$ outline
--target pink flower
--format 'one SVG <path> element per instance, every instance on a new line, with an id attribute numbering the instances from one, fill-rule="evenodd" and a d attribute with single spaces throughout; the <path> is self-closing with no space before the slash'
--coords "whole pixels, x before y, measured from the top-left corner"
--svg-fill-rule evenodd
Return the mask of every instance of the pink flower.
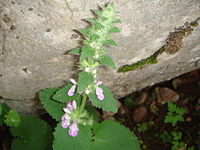
<path id="1" fill-rule="evenodd" d="M 67 94 L 69 95 L 67 96 L 73 96 L 74 95 L 77 83 L 74 79 L 70 79 L 70 81 L 74 84 L 69 90 Z"/>
<path id="2" fill-rule="evenodd" d="M 97 97 L 99 100 L 103 100 L 104 98 L 103 89 L 99 87 L 98 86 L 102 84 L 102 81 L 98 81 L 96 85 L 97 86 L 96 89 L 96 93 Z"/>
<path id="3" fill-rule="evenodd" d="M 74 137 L 78 135 L 78 132 L 79 130 L 76 122 L 72 122 L 74 123 L 70 125 L 68 133 L 69 135 Z"/>
<path id="4" fill-rule="evenodd" d="M 70 110 L 76 109 L 77 105 L 76 107 L 76 101 L 72 101 L 68 103 L 66 107 Z"/>
<path id="5" fill-rule="evenodd" d="M 71 123 L 71 118 L 70 116 L 74 109 L 75 110 L 77 107 L 76 101 L 70 101 L 72 102 L 68 102 L 65 108 L 63 108 L 63 109 L 65 113 L 62 117 L 62 119 L 61 117 L 62 122 L 61 124 L 63 128 L 68 128 L 69 126 L 69 133 L 68 133 L 69 135 L 74 137 L 78 135 L 78 131 L 79 131 L 77 124 L 74 120 L 72 124 Z"/>

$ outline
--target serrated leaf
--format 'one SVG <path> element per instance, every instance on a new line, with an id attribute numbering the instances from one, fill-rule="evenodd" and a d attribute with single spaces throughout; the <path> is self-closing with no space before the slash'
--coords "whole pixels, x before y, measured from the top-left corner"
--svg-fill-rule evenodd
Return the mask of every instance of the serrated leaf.
<path id="1" fill-rule="evenodd" d="M 57 90 L 58 92 L 58 88 L 48 88 L 44 90 L 39 93 L 39 100 L 40 98 L 42 105 L 43 103 L 43 106 L 48 113 L 55 119 L 58 121 L 60 121 L 60 120 L 62 116 L 63 114 L 64 116 L 63 108 L 64 108 L 66 104 L 61 103 L 52 99 L 53 94 L 54 95 Z"/>
<path id="2" fill-rule="evenodd" d="M 93 11 L 96 15 L 100 17 L 102 14 L 102 12 L 100 10 L 96 9 L 93 10 Z"/>
<path id="3" fill-rule="evenodd" d="M 82 71 L 79 75 L 78 80 L 78 86 L 77 90 L 78 92 L 82 92 L 85 91 L 86 88 L 94 82 L 94 78 L 92 74 L 93 73 L 87 72 Z"/>
<path id="4" fill-rule="evenodd" d="M 89 33 L 87 28 L 82 28 L 80 29 L 76 29 L 76 31 L 77 31 L 83 35 L 83 36 L 88 37 L 89 37 L 90 34 Z"/>
<path id="5" fill-rule="evenodd" d="M 69 90 L 73 85 L 74 84 L 69 83 L 68 84 L 56 91 L 57 92 L 53 95 L 53 99 L 63 103 L 66 103 L 70 101 L 74 101 L 73 100 L 77 102 L 78 103 L 80 103 L 80 95 L 76 93 L 72 96 L 68 96 L 67 94 Z"/>
<path id="6" fill-rule="evenodd" d="M 71 50 L 67 53 L 70 54 L 80 54 L 81 48 L 75 48 Z"/>
<path id="7" fill-rule="evenodd" d="M 96 23 L 98 21 L 94 18 L 86 18 L 88 19 L 83 19 L 86 21 L 92 24 Z"/>
<path id="8" fill-rule="evenodd" d="M 91 36 L 91 40 L 94 41 L 100 38 L 100 36 L 96 34 L 92 34 Z"/>
<path id="9" fill-rule="evenodd" d="M 3 103 L 1 104 L 2 112 L 0 116 L 0 124 L 1 126 L 4 122 L 4 116 L 8 113 L 10 109 L 6 104 Z"/>
<path id="10" fill-rule="evenodd" d="M 98 22 L 95 23 L 95 27 L 98 31 L 99 30 L 103 28 L 105 27 L 100 23 Z"/>
<path id="11" fill-rule="evenodd" d="M 85 44 L 82 48 L 81 53 L 80 60 L 85 59 L 83 58 L 91 57 L 95 55 L 95 51 L 90 47 L 86 45 Z"/>
<path id="12" fill-rule="evenodd" d="M 95 127 L 93 131 L 94 137 L 93 136 L 94 142 L 92 142 L 90 150 L 140 150 L 140 148 L 138 140 L 136 136 L 127 128 L 121 125 L 115 121 L 111 120 L 105 120 L 105 121 Z"/>
<path id="13" fill-rule="evenodd" d="M 114 62 L 111 57 L 107 55 L 104 55 L 100 57 L 99 60 L 100 64 L 112 67 L 114 69 L 116 69 L 116 66 Z"/>
<path id="14" fill-rule="evenodd" d="M 120 32 L 120 29 L 116 27 L 113 27 L 107 32 L 112 33 L 116 33 Z"/>
<path id="15" fill-rule="evenodd" d="M 5 115 L 5 119 L 4 122 L 7 126 L 12 127 L 17 127 L 20 123 L 20 115 L 18 114 L 19 113 L 14 110 L 10 110 L 8 113 L 8 114 Z"/>
<path id="16" fill-rule="evenodd" d="M 21 116 L 21 122 L 19 126 L 14 128 L 11 128 L 10 130 L 13 136 L 17 137 L 18 138 L 14 139 L 13 140 L 11 147 L 12 150 L 51 150 L 52 135 L 53 135 L 51 130 L 47 123 L 40 119 L 34 116 L 25 115 L 27 116 Z"/>
<path id="17" fill-rule="evenodd" d="M 103 89 L 104 99 L 102 100 L 97 99 L 97 97 L 95 93 L 91 93 L 89 94 L 89 98 L 92 103 L 92 105 L 98 108 L 100 108 L 106 111 L 117 112 L 118 109 L 116 100 L 115 99 L 112 94 L 108 88 L 102 85 L 100 86 L 99 87 Z"/>
<path id="18" fill-rule="evenodd" d="M 113 46 L 117 46 L 117 43 L 113 40 L 109 39 L 111 40 L 107 40 L 103 42 L 105 43 L 103 44 Z"/>
<path id="19" fill-rule="evenodd" d="M 89 127 L 81 125 L 78 126 L 79 130 L 78 135 L 76 137 L 72 137 L 68 135 L 68 128 L 64 129 L 64 127 L 63 129 L 60 123 L 59 123 L 56 128 L 54 134 L 53 150 L 89 150 L 90 144 L 91 132 Z"/>

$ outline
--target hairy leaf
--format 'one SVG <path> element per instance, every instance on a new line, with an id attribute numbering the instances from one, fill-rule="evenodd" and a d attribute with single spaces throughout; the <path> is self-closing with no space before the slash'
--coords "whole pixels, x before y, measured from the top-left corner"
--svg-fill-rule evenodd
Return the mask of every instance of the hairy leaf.
<path id="1" fill-rule="evenodd" d="M 66 103 L 70 101 L 74 101 L 73 100 L 77 102 L 78 103 L 80 103 L 80 95 L 76 93 L 72 96 L 68 96 L 67 94 L 69 90 L 73 85 L 74 84 L 69 83 L 62 88 L 56 91 L 57 92 L 53 95 L 53 99 L 63 103 Z"/>
<path id="2" fill-rule="evenodd" d="M 86 88 L 94 82 L 94 78 L 92 74 L 93 73 L 85 72 L 84 71 L 80 73 L 78 79 L 78 86 L 77 90 L 78 92 L 82 92 L 85 91 Z"/>
<path id="3" fill-rule="evenodd" d="M 112 67 L 114 69 L 116 69 L 116 66 L 114 62 L 111 57 L 107 55 L 104 55 L 100 57 L 99 60 L 100 64 Z"/>
<path id="4" fill-rule="evenodd" d="M 82 48 L 75 48 L 71 50 L 67 53 L 70 54 L 78 54 L 79 56 L 81 49 Z"/>
<path id="5" fill-rule="evenodd" d="M 21 122 L 19 126 L 14 128 L 11 128 L 10 130 L 13 136 L 17 137 L 17 138 L 13 140 L 11 147 L 12 150 L 51 150 L 52 132 L 47 123 L 40 119 L 34 116 L 25 115 L 27 116 L 21 116 Z"/>
<path id="6" fill-rule="evenodd" d="M 105 43 L 103 44 L 113 46 L 117 46 L 117 43 L 113 40 L 109 39 L 111 40 L 107 40 L 103 42 Z"/>
<path id="7" fill-rule="evenodd" d="M 95 51 L 90 47 L 86 45 L 82 47 L 81 55 L 80 58 L 81 60 L 85 58 L 90 57 L 95 55 Z"/>
<path id="8" fill-rule="evenodd" d="M 116 27 L 111 28 L 108 32 L 111 33 L 116 33 L 120 32 L 120 29 Z"/>
<path id="9" fill-rule="evenodd" d="M 14 110 L 10 110 L 8 113 L 8 114 L 5 115 L 5 119 L 4 122 L 7 126 L 12 127 L 17 127 L 20 123 L 20 115 L 18 114 L 19 113 Z"/>
<path id="10" fill-rule="evenodd" d="M 58 88 L 48 88 L 44 90 L 39 93 L 39 97 L 45 109 L 52 117 L 58 121 L 60 121 L 61 117 L 63 116 L 61 115 L 64 115 L 63 109 L 65 106 L 65 104 L 59 102 L 52 99 L 52 96 L 56 93 L 54 92 L 58 91 Z"/>
<path id="11" fill-rule="evenodd" d="M 89 35 L 89 32 L 87 28 L 84 28 L 80 29 L 76 29 L 76 31 L 77 31 L 83 35 L 83 36 L 88 37 L 89 37 L 90 33 Z"/>
<path id="12" fill-rule="evenodd" d="M 114 121 L 110 120 L 105 120 L 105 121 L 95 127 L 93 131 L 94 137 L 93 136 L 94 141 L 91 146 L 90 149 L 91 150 L 140 150 L 140 146 L 139 145 L 138 140 L 134 134 L 127 128 Z"/>
<path id="13" fill-rule="evenodd" d="M 100 36 L 96 34 L 92 34 L 91 36 L 91 40 L 94 41 L 100 38 Z"/>
<path id="14" fill-rule="evenodd" d="M 104 99 L 102 100 L 97 99 L 97 97 L 95 93 L 91 93 L 89 94 L 89 98 L 92 103 L 92 105 L 98 108 L 100 108 L 106 111 L 117 112 L 118 109 L 116 100 L 114 98 L 112 94 L 108 88 L 102 85 L 103 86 L 99 86 L 103 89 Z"/>
<path id="15" fill-rule="evenodd" d="M 0 115 L 0 124 L 1 126 L 4 122 L 4 116 L 8 113 L 10 109 L 6 104 L 2 103 L 1 105 L 0 103 L 2 111 Z"/>
<path id="16" fill-rule="evenodd" d="M 55 130 L 54 135 L 53 150 L 89 150 L 91 134 L 90 128 L 86 126 L 81 125 L 77 126 L 79 127 L 79 131 L 77 136 L 76 137 L 72 137 L 68 135 L 68 128 L 64 129 L 64 127 L 63 129 L 60 123 L 59 123 Z"/>

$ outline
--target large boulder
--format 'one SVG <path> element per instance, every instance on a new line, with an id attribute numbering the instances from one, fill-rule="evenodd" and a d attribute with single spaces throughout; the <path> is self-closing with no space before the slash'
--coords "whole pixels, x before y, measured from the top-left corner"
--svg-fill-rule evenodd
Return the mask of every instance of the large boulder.
<path id="1" fill-rule="evenodd" d="M 64 85 L 71 77 L 77 76 L 76 65 L 78 58 L 70 55 L 66 55 L 67 51 L 78 46 L 82 37 L 73 30 L 79 28 L 88 26 L 82 19 L 94 16 L 90 10 L 98 8 L 98 4 L 105 4 L 109 0 L 97 0 L 95 1 L 83 0 L 1 0 L 0 2 L 0 92 L 1 102 L 5 102 L 12 107 L 23 113 L 37 113 L 40 107 L 37 98 L 40 90 L 50 87 L 56 87 Z M 157 57 L 157 63 L 143 66 L 142 68 L 123 73 L 119 73 L 109 68 L 102 67 L 99 78 L 112 90 L 117 99 L 132 92 L 165 80 L 168 80 L 174 77 L 200 67 L 200 27 L 197 20 L 200 15 L 200 0 L 145 0 L 124 0 L 122 1 L 116 1 L 116 9 L 120 12 L 116 15 L 122 20 L 122 24 L 116 25 L 121 29 L 121 33 L 115 35 L 114 38 L 118 43 L 118 48 L 108 48 L 109 54 L 115 61 L 118 68 L 124 65 L 131 64 L 146 58 L 152 55 L 162 47 L 167 44 L 169 50 L 171 48 L 169 44 L 170 42 L 173 48 L 174 39 L 178 46 L 177 51 L 170 53 L 165 51 Z M 196 21 L 194 26 L 190 27 L 190 23 Z M 180 31 L 180 35 L 173 34 Z"/>

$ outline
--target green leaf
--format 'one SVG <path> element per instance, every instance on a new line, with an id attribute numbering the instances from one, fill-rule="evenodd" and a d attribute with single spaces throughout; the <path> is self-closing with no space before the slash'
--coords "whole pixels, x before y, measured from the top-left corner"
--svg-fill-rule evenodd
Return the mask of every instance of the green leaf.
<path id="1" fill-rule="evenodd" d="M 165 119 L 164 122 L 166 123 L 170 123 L 173 125 L 171 126 L 175 126 L 178 122 L 184 121 L 184 117 L 183 116 L 186 111 L 184 108 L 178 107 L 172 102 L 168 102 L 168 112 L 166 116 L 165 115 Z"/>
<path id="2" fill-rule="evenodd" d="M 76 93 L 72 96 L 68 96 L 67 94 L 69 90 L 69 89 L 74 85 L 70 83 L 66 85 L 62 88 L 61 88 L 58 90 L 56 92 L 53 96 L 53 99 L 63 103 L 66 103 L 70 101 L 74 101 L 73 100 L 77 102 L 78 103 L 80 103 L 80 95 Z"/>
<path id="3" fill-rule="evenodd" d="M 4 116 L 8 113 L 10 109 L 6 104 L 2 103 L 1 105 L 2 111 L 0 117 L 0 124 L 1 126 L 4 122 Z"/>
<path id="4" fill-rule="evenodd" d="M 95 24 L 95 28 L 98 30 L 105 28 L 104 27 L 101 23 L 97 22 Z"/>
<path id="5" fill-rule="evenodd" d="M 120 32 L 120 29 L 116 27 L 111 28 L 108 32 L 111 33 L 116 33 Z"/>
<path id="6" fill-rule="evenodd" d="M 93 131 L 94 137 L 93 136 L 94 142 L 92 142 L 90 150 L 140 150 L 140 148 L 137 137 L 127 128 L 114 121 L 110 120 L 105 120 L 105 121 L 95 127 Z"/>
<path id="7" fill-rule="evenodd" d="M 94 41 L 100 38 L 100 36 L 96 34 L 92 34 L 91 36 L 91 40 Z"/>
<path id="8" fill-rule="evenodd" d="M 80 59 L 81 60 L 85 58 L 94 56 L 95 55 L 95 51 L 93 49 L 86 45 L 85 44 L 82 48 Z"/>
<path id="9" fill-rule="evenodd" d="M 63 129 L 60 123 L 59 123 L 55 130 L 54 135 L 53 150 L 89 150 L 90 144 L 91 132 L 89 127 L 81 125 L 77 126 L 79 127 L 79 131 L 77 136 L 76 137 L 72 137 L 68 135 L 68 128 L 64 129 L 64 127 Z"/>
<path id="10" fill-rule="evenodd" d="M 61 117 L 62 117 L 63 114 L 64 116 L 63 108 L 64 108 L 66 104 L 61 103 L 52 99 L 52 97 L 55 93 L 57 90 L 58 92 L 58 88 L 48 88 L 44 90 L 39 93 L 39 97 L 45 109 L 52 117 L 58 121 L 60 121 Z"/>
<path id="11" fill-rule="evenodd" d="M 92 74 L 92 73 L 82 71 L 79 75 L 78 80 L 78 85 L 77 92 L 82 92 L 86 90 L 86 88 L 94 82 L 94 78 Z"/>
<path id="12" fill-rule="evenodd" d="M 19 113 L 14 110 L 10 110 L 6 116 L 5 114 L 5 118 L 4 123 L 8 126 L 13 127 L 17 127 L 20 123 L 20 115 L 18 114 Z"/>
<path id="13" fill-rule="evenodd" d="M 14 128 L 11 128 L 10 130 L 13 136 L 17 137 L 18 138 L 14 139 L 13 140 L 11 147 L 12 150 L 51 150 L 52 134 L 53 136 L 52 132 L 47 123 L 40 119 L 34 116 L 25 115 L 27 116 L 21 116 L 21 122 L 19 126 Z"/>
<path id="14" fill-rule="evenodd" d="M 88 37 L 89 37 L 90 34 L 89 33 L 87 28 L 82 28 L 80 29 L 76 29 L 76 31 L 77 31 L 83 35 L 83 36 Z"/>
<path id="15" fill-rule="evenodd" d="M 97 99 L 97 97 L 95 93 L 91 93 L 89 94 L 89 98 L 92 103 L 92 105 L 98 108 L 100 108 L 106 111 L 117 112 L 118 108 L 117 103 L 112 94 L 108 88 L 102 85 L 100 86 L 99 87 L 103 89 L 104 99 L 102 100 Z"/>
<path id="16" fill-rule="evenodd" d="M 80 54 L 81 48 L 75 48 L 71 50 L 67 53 L 70 54 Z"/>
<path id="17" fill-rule="evenodd" d="M 113 40 L 109 39 L 111 40 L 107 40 L 103 42 L 105 43 L 103 44 L 113 46 L 117 46 L 117 43 Z"/>
<path id="18" fill-rule="evenodd" d="M 94 24 L 98 21 L 94 18 L 86 18 L 88 19 L 83 19 L 86 21 L 92 24 Z"/>
<path id="19" fill-rule="evenodd" d="M 100 17 L 102 14 L 102 12 L 100 10 L 96 9 L 93 10 L 93 11 L 96 15 Z"/>
<path id="20" fill-rule="evenodd" d="M 99 60 L 100 64 L 112 67 L 114 69 L 116 69 L 116 66 L 114 62 L 111 57 L 107 55 L 104 55 L 100 57 Z"/>

